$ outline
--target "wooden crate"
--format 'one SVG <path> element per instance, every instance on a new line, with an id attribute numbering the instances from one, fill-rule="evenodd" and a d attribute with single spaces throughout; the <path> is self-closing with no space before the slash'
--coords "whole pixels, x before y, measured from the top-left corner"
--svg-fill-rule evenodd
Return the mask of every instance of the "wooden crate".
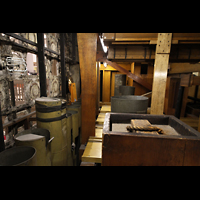
<path id="1" fill-rule="evenodd" d="M 105 119 L 102 137 L 103 137 L 102 152 L 102 166 L 181 166 L 200 165 L 200 133 L 178 119 L 173 116 L 167 115 L 155 115 L 141 114 L 107 113 Z M 112 128 L 112 123 L 130 123 L 131 119 L 147 119 L 152 124 L 169 125 L 177 131 L 180 135 L 162 135 L 146 134 L 123 132 L 113 132 L 111 126 Z"/>

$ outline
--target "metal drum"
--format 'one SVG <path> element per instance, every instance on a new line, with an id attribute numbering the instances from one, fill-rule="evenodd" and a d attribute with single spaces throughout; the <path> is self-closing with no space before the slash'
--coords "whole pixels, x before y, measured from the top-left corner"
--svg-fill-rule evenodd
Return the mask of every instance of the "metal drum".
<path id="1" fill-rule="evenodd" d="M 67 126 L 66 111 L 67 101 L 63 99 L 62 98 L 61 112 L 61 116 L 65 116 L 64 119 L 63 117 L 61 121 L 62 125 L 62 130 L 63 138 L 63 142 L 64 148 L 67 144 Z"/>
<path id="2" fill-rule="evenodd" d="M 78 103 L 76 104 L 72 104 L 74 105 L 67 106 L 67 110 L 73 110 L 78 111 L 78 117 L 79 121 L 78 124 L 80 129 L 81 127 L 81 105 L 78 105 Z"/>
<path id="3" fill-rule="evenodd" d="M 122 74 L 116 74 L 115 77 L 115 83 L 114 94 L 115 96 L 120 95 L 119 86 L 124 85 L 126 85 L 126 75 Z"/>
<path id="4" fill-rule="evenodd" d="M 67 110 L 67 114 L 70 114 L 68 113 L 72 114 L 72 130 L 73 142 L 75 145 L 76 141 L 75 140 L 78 135 L 79 128 L 79 124 L 78 111 L 72 110 Z M 74 150 L 73 153 L 73 165 L 76 165 L 76 158 L 77 156 Z"/>
<path id="5" fill-rule="evenodd" d="M 54 138 L 50 145 L 51 152 L 52 158 L 52 166 L 58 165 L 61 163 L 66 163 L 58 161 L 59 157 L 61 159 L 66 158 L 63 155 L 65 151 L 67 143 L 66 134 L 67 133 L 63 130 L 66 130 L 66 126 L 64 129 L 63 127 L 66 122 L 67 121 L 61 121 L 66 118 L 66 108 L 63 108 L 61 99 L 55 98 L 42 97 L 35 100 L 36 112 L 37 127 L 46 129 L 50 131 L 50 138 L 54 137 Z"/>
<path id="6" fill-rule="evenodd" d="M 67 129 L 67 166 L 73 166 L 73 155 L 72 151 L 71 146 L 73 142 L 72 127 L 72 114 L 68 112 L 66 115 L 67 127 L 66 131 Z"/>
<path id="7" fill-rule="evenodd" d="M 52 161 L 52 166 L 67 166 L 67 144 L 62 150 L 57 152 L 51 153 Z"/>
<path id="8" fill-rule="evenodd" d="M 77 102 L 78 103 L 68 106 L 67 105 L 67 110 L 73 110 L 78 111 L 79 124 L 78 137 L 75 138 L 75 143 L 76 147 L 75 149 L 75 153 L 77 156 L 77 163 L 79 166 L 79 150 L 81 142 L 81 105 Z"/>
<path id="9" fill-rule="evenodd" d="M 119 91 L 121 95 L 134 95 L 135 91 L 135 87 L 123 85 L 121 86 L 119 86 Z"/>
<path id="10" fill-rule="evenodd" d="M 37 159 L 35 155 L 36 153 L 36 149 L 32 147 L 26 146 L 21 146 L 17 147 L 13 147 L 5 150 L 0 153 L 0 166 L 37 166 Z"/>
<path id="11" fill-rule="evenodd" d="M 147 113 L 148 101 L 148 97 L 132 95 L 126 95 L 124 96 L 115 96 L 111 97 L 111 112 L 124 113 L 134 113 L 143 114 Z"/>
<path id="12" fill-rule="evenodd" d="M 35 148 L 36 149 L 36 153 L 35 157 L 37 158 L 37 166 L 51 166 L 51 154 L 50 149 L 48 143 L 50 139 L 50 133 L 47 129 L 37 128 L 35 129 L 30 129 L 23 131 L 19 133 L 14 136 L 15 144 L 17 146 L 30 146 Z"/>

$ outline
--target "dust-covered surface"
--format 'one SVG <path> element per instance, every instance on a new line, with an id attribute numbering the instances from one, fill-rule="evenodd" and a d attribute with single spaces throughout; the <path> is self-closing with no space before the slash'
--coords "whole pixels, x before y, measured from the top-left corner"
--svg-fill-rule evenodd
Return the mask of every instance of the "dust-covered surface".
<path id="1" fill-rule="evenodd" d="M 169 125 L 162 125 L 152 124 L 152 126 L 155 126 L 161 128 L 164 132 L 165 135 L 182 135 L 180 134 L 173 128 Z M 129 124 L 127 123 L 112 123 L 112 131 L 115 132 L 128 132 L 126 128 L 127 126 L 131 126 L 130 122 Z M 145 133 L 144 131 L 140 133 Z"/>

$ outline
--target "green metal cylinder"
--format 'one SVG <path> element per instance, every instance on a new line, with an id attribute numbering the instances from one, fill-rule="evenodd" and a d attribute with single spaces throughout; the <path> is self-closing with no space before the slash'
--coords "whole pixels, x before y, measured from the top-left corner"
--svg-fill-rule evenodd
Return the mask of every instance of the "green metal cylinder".
<path id="1" fill-rule="evenodd" d="M 68 115 L 68 113 L 72 114 L 72 130 L 73 142 L 75 145 L 76 141 L 75 140 L 78 135 L 79 129 L 79 124 L 78 111 L 72 110 L 67 110 L 66 114 L 67 113 Z M 73 165 L 76 165 L 76 155 L 74 150 L 73 153 Z"/>
<path id="2" fill-rule="evenodd" d="M 50 133 L 47 129 L 37 128 L 35 129 L 29 129 L 21 132 L 15 135 L 14 139 L 15 141 L 15 145 L 18 146 L 30 146 L 35 148 L 36 149 L 36 153 L 35 157 L 37 158 L 37 166 L 51 166 L 51 154 L 48 142 L 50 138 Z"/>
<path id="3" fill-rule="evenodd" d="M 67 130 L 67 165 L 69 166 L 73 166 L 73 153 L 71 149 L 71 146 L 73 142 L 72 127 L 72 114 L 68 112 L 66 115 L 67 127 L 66 132 Z"/>
<path id="4" fill-rule="evenodd" d="M 79 120 L 78 125 L 79 123 L 79 127 L 81 127 L 81 105 L 75 104 L 76 105 L 72 104 L 74 105 L 67 106 L 67 110 L 73 110 L 78 111 L 78 116 Z"/>
<path id="5" fill-rule="evenodd" d="M 65 159 L 67 160 L 67 156 L 68 155 L 64 156 L 64 152 L 66 152 L 67 147 L 67 143 L 66 122 L 66 107 L 62 104 L 66 103 L 60 99 L 56 98 L 43 97 L 35 99 L 36 111 L 37 127 L 40 128 L 44 128 L 50 131 L 50 138 L 54 137 L 54 138 L 50 144 L 50 147 L 52 159 L 52 166 L 56 166 L 60 164 L 64 164 L 65 166 L 66 162 L 62 160 Z M 58 160 L 61 159 L 60 161 Z"/>
<path id="6" fill-rule="evenodd" d="M 26 146 L 20 146 L 16 147 L 13 147 L 5 150 L 0 153 L 0 166 L 37 166 L 37 159 L 35 155 L 36 153 L 36 149 L 32 147 Z"/>

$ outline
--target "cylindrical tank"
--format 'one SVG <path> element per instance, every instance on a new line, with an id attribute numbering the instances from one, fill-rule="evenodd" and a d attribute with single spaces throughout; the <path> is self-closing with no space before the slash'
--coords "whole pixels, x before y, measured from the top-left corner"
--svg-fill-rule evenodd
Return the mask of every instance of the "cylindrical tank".
<path id="1" fill-rule="evenodd" d="M 126 75 L 122 74 L 116 74 L 115 77 L 115 82 L 114 95 L 116 96 L 120 95 L 119 86 L 124 85 L 126 85 Z"/>
<path id="2" fill-rule="evenodd" d="M 148 97 L 132 95 L 126 95 L 124 96 L 115 96 L 111 97 L 111 112 L 126 113 L 134 113 L 143 114 L 147 113 L 148 101 Z"/>
<path id="3" fill-rule="evenodd" d="M 67 144 L 67 126 L 66 111 L 67 101 L 64 99 L 62 99 L 61 112 L 61 116 L 63 116 L 61 121 L 62 125 L 63 142 L 64 148 Z"/>
<path id="4" fill-rule="evenodd" d="M 52 166 L 55 166 L 60 164 L 61 163 L 65 163 L 67 162 L 59 161 L 59 158 L 62 159 L 67 157 L 63 157 L 63 155 L 65 151 L 67 143 L 66 134 L 66 126 L 64 129 L 63 127 L 66 122 L 61 120 L 66 119 L 66 108 L 63 108 L 61 99 L 55 98 L 42 97 L 35 100 L 36 112 L 37 127 L 46 129 L 50 131 L 50 138 L 54 137 L 54 138 L 50 144 L 51 153 L 52 159 Z"/>
<path id="5" fill-rule="evenodd" d="M 66 114 L 67 113 L 68 115 L 68 113 L 72 114 L 72 130 L 73 142 L 75 145 L 76 141 L 75 140 L 78 135 L 79 123 L 78 125 L 79 121 L 78 116 L 78 111 L 72 110 L 67 110 Z M 76 158 L 75 149 L 73 152 L 73 165 L 76 165 Z"/>
<path id="6" fill-rule="evenodd" d="M 57 152 L 62 150 L 66 144 L 63 138 L 62 125 L 62 119 L 66 117 L 65 114 L 63 118 L 62 114 L 62 110 L 61 109 L 62 103 L 60 99 L 56 98 L 40 97 L 42 98 L 38 98 L 35 100 L 36 112 L 37 127 L 46 129 L 50 131 L 50 136 L 51 138 L 54 137 L 53 141 L 51 143 L 51 152 Z"/>
<path id="7" fill-rule="evenodd" d="M 17 146 L 19 147 L 14 147 L 5 150 L 0 153 L 0 166 L 37 166 L 37 159 L 35 155 L 36 153 L 36 149 L 32 147 L 26 146 Z"/>
<path id="8" fill-rule="evenodd" d="M 119 91 L 122 96 L 125 95 L 134 95 L 135 91 L 135 87 L 123 85 L 121 86 L 119 86 Z"/>
<path id="9" fill-rule="evenodd" d="M 78 105 L 78 103 L 75 104 L 67 106 L 67 110 L 73 110 L 78 111 L 78 117 L 79 121 L 78 124 L 80 128 L 81 126 L 81 105 Z"/>
<path id="10" fill-rule="evenodd" d="M 73 110 L 78 111 L 79 124 L 78 133 L 78 137 L 75 138 L 75 143 L 76 147 L 75 148 L 75 152 L 77 159 L 77 165 L 79 165 L 79 150 L 81 142 L 81 105 L 77 102 L 78 103 L 68 106 L 67 105 L 67 110 Z"/>
<path id="11" fill-rule="evenodd" d="M 15 144 L 17 146 L 30 146 L 35 148 L 36 149 L 36 153 L 35 157 L 37 158 L 37 166 L 51 166 L 51 154 L 48 142 L 50 138 L 50 133 L 47 129 L 37 128 L 35 129 L 30 129 L 23 131 L 19 133 L 14 136 Z"/>
<path id="12" fill-rule="evenodd" d="M 73 153 L 71 147 L 71 146 L 73 142 L 72 127 L 72 114 L 68 112 L 66 115 L 67 125 L 67 166 L 73 166 Z"/>
<path id="13" fill-rule="evenodd" d="M 52 161 L 52 166 L 67 166 L 67 145 L 60 151 L 59 151 L 51 153 Z"/>

